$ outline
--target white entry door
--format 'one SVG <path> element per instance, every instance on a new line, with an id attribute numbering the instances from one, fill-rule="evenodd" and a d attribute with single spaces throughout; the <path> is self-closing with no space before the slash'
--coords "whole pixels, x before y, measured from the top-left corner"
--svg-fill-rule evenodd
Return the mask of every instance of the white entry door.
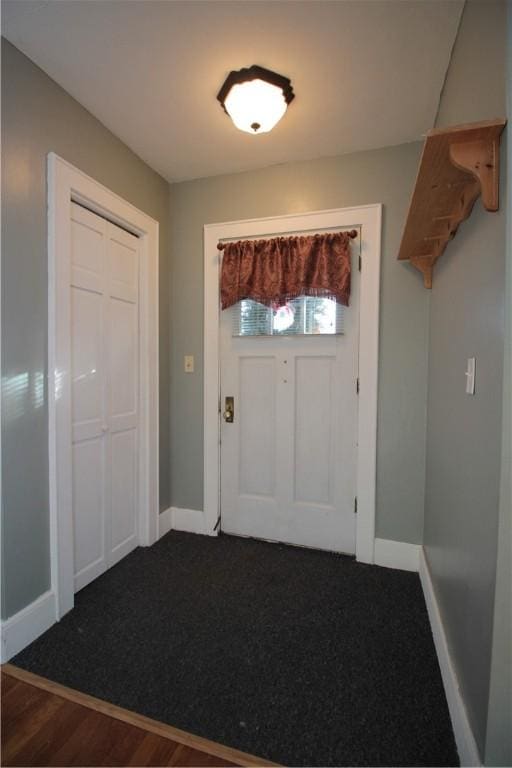
<path id="1" fill-rule="evenodd" d="M 232 397 L 234 414 L 232 423 L 221 417 L 221 529 L 228 533 L 347 553 L 355 553 L 355 531 L 356 456 L 359 299 L 358 244 L 352 250 L 352 284 L 350 306 L 338 308 L 338 334 L 321 334 L 334 323 L 335 303 L 321 303 L 316 299 L 296 302 L 276 314 L 271 310 L 254 315 L 251 329 L 251 305 L 244 302 L 221 312 L 220 331 L 221 355 L 221 411 L 226 410 L 226 397 Z M 248 335 L 256 324 L 258 331 L 272 335 Z M 299 334 L 286 336 L 286 323 Z M 301 331 L 309 331 L 312 335 L 300 335 Z"/>
<path id="2" fill-rule="evenodd" d="M 72 204 L 71 221 L 71 273 L 70 278 L 71 310 L 72 408 L 72 466 L 74 542 L 74 586 L 76 592 L 117 562 L 138 545 L 137 483 L 138 451 L 138 358 L 139 318 L 138 314 L 139 238 L 78 205 Z"/>

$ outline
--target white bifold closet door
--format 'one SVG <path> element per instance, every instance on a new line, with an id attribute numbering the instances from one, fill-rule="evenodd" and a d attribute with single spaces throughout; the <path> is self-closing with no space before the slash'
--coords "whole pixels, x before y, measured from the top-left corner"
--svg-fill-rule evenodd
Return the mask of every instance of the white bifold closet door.
<path id="1" fill-rule="evenodd" d="M 138 292 L 139 276 L 139 241 L 137 237 L 73 202 L 71 213 L 72 246 L 70 283 L 71 305 L 73 522 L 74 526 L 74 582 L 75 593 L 138 546 L 138 376 L 139 334 Z"/>

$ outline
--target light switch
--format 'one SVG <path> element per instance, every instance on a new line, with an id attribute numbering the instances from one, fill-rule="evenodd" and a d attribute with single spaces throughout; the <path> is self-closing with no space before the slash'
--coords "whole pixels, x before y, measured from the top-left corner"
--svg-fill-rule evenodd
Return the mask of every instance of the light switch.
<path id="1" fill-rule="evenodd" d="M 466 393 L 469 394 L 474 395 L 475 391 L 475 379 L 476 365 L 475 358 L 473 357 L 467 359 L 467 366 L 465 374 L 466 378 Z"/>
<path id="2" fill-rule="evenodd" d="M 193 373 L 194 371 L 194 356 L 192 355 L 185 355 L 184 358 L 184 371 L 187 373 Z"/>

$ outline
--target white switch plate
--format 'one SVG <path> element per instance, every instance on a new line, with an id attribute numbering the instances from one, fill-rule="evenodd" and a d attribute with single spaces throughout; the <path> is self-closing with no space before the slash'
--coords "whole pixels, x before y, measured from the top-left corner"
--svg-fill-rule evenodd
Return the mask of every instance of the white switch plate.
<path id="1" fill-rule="evenodd" d="M 467 359 L 467 366 L 465 374 L 466 378 L 466 393 L 474 396 L 475 390 L 475 382 L 476 362 L 474 357 Z"/>
<path id="2" fill-rule="evenodd" d="M 184 371 L 187 373 L 193 373 L 194 371 L 194 356 L 192 355 L 185 355 L 184 358 Z"/>

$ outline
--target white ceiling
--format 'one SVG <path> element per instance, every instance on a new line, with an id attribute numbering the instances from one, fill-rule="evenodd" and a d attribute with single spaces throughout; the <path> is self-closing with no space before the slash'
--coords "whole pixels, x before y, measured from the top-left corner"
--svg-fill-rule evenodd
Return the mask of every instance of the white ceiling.
<path id="1" fill-rule="evenodd" d="M 273 164 L 339 154 L 416 140 L 432 127 L 464 0 L 204 0 L 3 0 L 2 34 L 36 63 L 166 179 L 175 181 L 263 167 Z M 271 133 L 253 136 L 237 131 L 215 98 L 229 70 L 257 64 L 290 77 L 296 96 L 284 118 Z"/>

